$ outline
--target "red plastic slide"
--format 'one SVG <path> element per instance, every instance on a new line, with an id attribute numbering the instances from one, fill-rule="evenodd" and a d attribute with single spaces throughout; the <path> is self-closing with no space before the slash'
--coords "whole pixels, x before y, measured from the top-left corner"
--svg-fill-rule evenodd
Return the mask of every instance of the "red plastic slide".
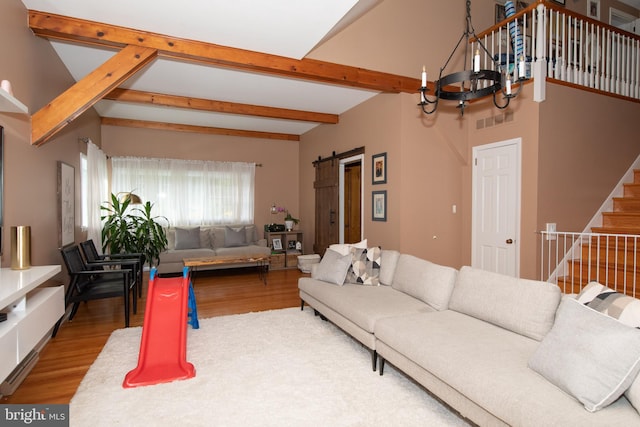
<path id="1" fill-rule="evenodd" d="M 137 367 L 126 374 L 123 384 L 123 388 L 129 388 L 186 379 L 195 377 L 195 369 L 193 365 L 186 361 L 186 350 L 188 302 L 190 283 L 188 272 L 186 268 L 183 277 L 169 278 L 156 278 L 155 271 L 151 271 L 138 363 Z"/>

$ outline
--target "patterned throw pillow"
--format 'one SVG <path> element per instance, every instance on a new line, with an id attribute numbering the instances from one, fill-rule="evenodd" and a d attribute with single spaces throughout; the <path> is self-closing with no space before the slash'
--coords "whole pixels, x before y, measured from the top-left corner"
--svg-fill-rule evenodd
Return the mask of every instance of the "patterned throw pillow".
<path id="1" fill-rule="evenodd" d="M 591 282 L 584 288 L 578 296 L 577 300 L 582 303 L 593 309 L 616 319 L 622 323 L 636 328 L 640 328 L 640 300 L 624 294 L 617 292 L 606 286 L 596 282 Z"/>
<path id="2" fill-rule="evenodd" d="M 380 247 L 375 247 L 364 249 L 352 247 L 351 250 L 352 263 L 347 276 L 347 282 L 352 283 L 373 286 L 379 286 L 380 265 L 381 257 L 381 251 Z"/>

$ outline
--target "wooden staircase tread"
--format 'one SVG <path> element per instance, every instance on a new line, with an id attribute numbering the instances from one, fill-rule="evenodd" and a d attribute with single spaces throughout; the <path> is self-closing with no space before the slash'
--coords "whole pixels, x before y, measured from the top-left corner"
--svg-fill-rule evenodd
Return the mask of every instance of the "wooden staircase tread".
<path id="1" fill-rule="evenodd" d="M 608 216 L 625 216 L 640 217 L 640 212 L 632 212 L 634 211 L 628 212 L 622 212 L 618 211 L 616 212 L 603 212 L 603 215 Z"/>
<path id="2" fill-rule="evenodd" d="M 592 232 L 596 233 L 605 234 L 621 234 L 636 235 L 640 235 L 640 227 L 592 227 Z"/>
<path id="3" fill-rule="evenodd" d="M 583 260 L 582 263 L 582 267 L 598 267 L 602 269 L 607 268 L 607 267 L 611 270 L 616 270 L 620 272 L 626 272 L 630 274 L 634 274 L 634 267 L 633 263 L 629 263 L 619 262 L 617 263 L 613 260 L 609 260 L 609 264 L 604 260 L 588 262 Z M 581 260 L 577 259 L 575 260 L 568 260 L 567 263 L 570 264 L 575 264 L 576 266 L 580 266 Z M 635 272 L 636 274 L 640 273 L 640 265 L 635 265 Z"/>

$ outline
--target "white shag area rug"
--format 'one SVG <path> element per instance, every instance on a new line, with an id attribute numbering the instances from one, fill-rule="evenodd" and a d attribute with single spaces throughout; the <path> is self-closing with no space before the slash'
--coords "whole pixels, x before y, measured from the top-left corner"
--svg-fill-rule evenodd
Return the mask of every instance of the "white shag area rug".
<path id="1" fill-rule="evenodd" d="M 70 405 L 70 426 L 243 426 L 431 426 L 463 426 L 468 425 L 418 386 L 390 366 L 386 365 L 384 376 L 372 371 L 370 352 L 332 324 L 313 315 L 313 310 L 306 306 L 304 311 L 294 308 L 202 319 L 198 330 L 188 329 L 187 360 L 195 365 L 196 376 L 191 379 L 156 385 L 125 389 L 121 385 L 127 372 L 137 366 L 141 327 L 115 330 L 82 381 Z"/>

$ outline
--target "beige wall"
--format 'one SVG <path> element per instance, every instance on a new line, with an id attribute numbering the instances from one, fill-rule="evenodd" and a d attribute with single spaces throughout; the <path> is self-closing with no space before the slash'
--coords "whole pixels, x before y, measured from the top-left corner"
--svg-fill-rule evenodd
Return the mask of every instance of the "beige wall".
<path id="1" fill-rule="evenodd" d="M 537 226 L 538 180 L 539 168 L 538 158 L 539 122 L 539 104 L 532 100 L 533 84 L 527 84 L 519 95 L 506 110 L 499 110 L 493 107 L 492 101 L 484 101 L 481 105 L 472 104 L 464 114 L 468 124 L 469 156 L 471 158 L 473 147 L 514 139 L 521 138 L 521 157 L 522 161 L 521 178 L 520 256 L 519 265 L 520 277 L 534 278 L 537 266 L 536 236 Z M 472 159 L 462 169 L 463 200 L 465 201 L 463 212 L 463 242 L 464 264 L 471 264 L 472 203 Z M 483 121 L 484 127 L 478 128 L 478 121 Z"/>
<path id="2" fill-rule="evenodd" d="M 2 239 L 4 250 L 1 261 L 2 268 L 10 266 L 10 226 L 31 225 L 31 260 L 33 265 L 60 264 L 61 260 L 58 250 L 57 207 L 57 162 L 62 161 L 76 167 L 76 188 L 79 188 L 79 151 L 84 148 L 78 142 L 79 137 L 89 137 L 99 144 L 100 140 L 99 122 L 94 110 L 89 110 L 55 137 L 52 141 L 38 148 L 30 144 L 30 119 L 23 115 L 0 113 L 0 124 L 5 130 L 4 188 L 4 223 Z M 73 80 L 53 50 L 48 41 L 35 37 L 27 27 L 27 12 L 20 0 L 4 0 L 0 6 L 0 53 L 2 59 L 0 66 L 0 79 L 11 80 L 14 95 L 26 105 L 32 114 L 72 84 Z M 78 194 L 76 200 L 76 217 L 80 214 Z M 77 228 L 77 237 L 81 231 Z"/>
<path id="3" fill-rule="evenodd" d="M 546 222 L 555 222 L 562 231 L 581 232 L 640 153 L 640 144 L 638 140 L 638 119 L 640 115 L 640 104 L 609 97 L 604 97 L 584 91 L 576 91 L 563 85 L 549 84 L 547 88 L 547 101 L 541 104 L 540 113 L 541 122 L 539 159 L 541 172 L 539 178 L 538 228 L 542 228 Z"/>
<path id="4" fill-rule="evenodd" d="M 384 0 L 365 15 L 310 53 L 307 57 L 419 78 L 423 65 L 427 68 L 429 81 L 436 80 L 438 72 L 453 50 L 464 29 L 466 8 L 464 1 Z M 472 4 L 473 23 L 478 32 L 494 24 L 495 0 L 474 0 Z M 447 68 L 449 72 L 458 70 L 463 63 L 454 59 Z M 462 54 L 465 47 L 461 45 L 456 53 Z"/>
<path id="5" fill-rule="evenodd" d="M 510 108 L 514 120 L 478 130 L 477 122 L 502 113 L 484 102 L 472 104 L 461 119 L 455 107 L 442 105 L 439 114 L 427 117 L 418 112 L 416 94 L 379 95 L 341 115 L 339 125 L 322 125 L 302 136 L 300 143 L 102 126 L 91 109 L 40 149 L 29 144 L 29 123 L 26 117 L 0 113 L 0 125 L 5 126 L 5 218 L 4 247 L 9 245 L 8 225 L 32 225 L 34 264 L 59 263 L 56 184 L 57 160 L 78 168 L 78 153 L 85 148 L 77 138 L 90 137 L 111 156 L 127 155 L 257 162 L 265 165 L 256 172 L 256 224 L 282 221 L 268 213 L 272 203 L 287 207 L 302 220 L 300 227 L 306 233 L 305 250 L 311 252 L 314 230 L 314 170 L 311 163 L 320 156 L 364 146 L 364 230 L 369 242 L 457 267 L 471 262 L 471 154 L 474 146 L 520 137 L 523 141 L 523 198 L 521 275 L 534 278 L 536 261 L 535 232 L 549 220 L 568 227 L 581 227 L 601 201 L 638 153 L 635 127 L 639 105 L 552 85 L 548 86 L 546 103 L 532 103 L 530 86 Z M 316 49 L 310 57 L 417 77 L 424 63 L 432 81 L 461 33 L 464 22 L 464 2 L 457 2 L 453 11 L 451 2 L 425 2 L 421 0 L 382 1 L 373 11 Z M 74 82 L 47 41 L 35 37 L 26 26 L 26 11 L 19 0 L 5 0 L 0 7 L 0 37 L 11 42 L 0 44 L 3 57 L 0 79 L 11 79 L 17 96 L 35 112 Z M 381 189 L 388 191 L 388 222 L 371 222 L 371 191 Z M 473 1 L 474 25 L 479 31 L 493 22 L 494 0 Z M 371 182 L 371 155 L 386 152 L 388 157 L 388 183 L 374 186 Z M 568 182 L 572 196 L 568 202 L 562 203 L 564 192 L 557 182 Z M 459 25 L 453 25 L 441 17 L 458 17 Z M 620 154 L 610 153 L 611 143 L 621 149 Z M 1 266 L 11 264 L 6 251 Z M 82 231 L 76 230 L 76 241 L 83 237 Z M 596 160 L 605 162 L 602 168 L 593 164 Z M 75 215 L 79 216 L 78 196 Z"/>
<path id="6" fill-rule="evenodd" d="M 313 221 L 313 216 L 309 216 L 301 212 L 299 206 L 300 187 L 299 182 L 299 142 L 232 137 L 168 131 L 110 126 L 102 126 L 103 149 L 108 156 L 131 156 L 184 159 L 247 162 L 259 163 L 264 166 L 256 168 L 255 211 L 255 221 L 260 231 L 265 223 L 283 223 L 283 214 L 271 215 L 269 209 L 273 203 L 288 208 L 294 217 L 301 219 L 300 228 Z"/>
<path id="7" fill-rule="evenodd" d="M 612 176 L 617 181 L 624 172 L 620 161 L 606 163 L 605 180 L 606 191 L 592 191 L 576 184 L 582 179 L 594 177 L 579 161 L 564 162 L 563 167 L 556 167 L 558 158 L 547 149 L 581 134 L 583 144 L 595 150 L 590 159 L 602 158 L 607 135 L 615 134 L 619 140 L 634 141 L 635 133 L 627 126 L 633 119 L 618 125 L 617 109 L 637 114 L 637 104 L 621 101 L 604 101 L 605 107 L 596 111 L 591 106 L 603 97 L 566 88 L 560 94 L 550 87 L 546 102 L 539 104 L 532 101 L 533 84 L 529 84 L 506 111 L 511 115 L 509 121 L 493 121 L 494 125 L 478 128 L 477 121 L 490 122 L 496 116 L 503 118 L 505 111 L 495 109 L 490 101 L 472 103 L 462 119 L 454 107 L 442 105 L 435 116 L 421 116 L 416 107 L 417 95 L 382 95 L 341 115 L 341 123 L 333 127 L 322 126 L 304 135 L 301 144 L 301 188 L 312 189 L 313 173 L 310 162 L 319 156 L 364 145 L 366 150 L 365 172 L 365 235 L 371 243 L 393 248 L 455 267 L 471 263 L 472 147 L 518 138 L 522 138 L 522 171 L 520 245 L 520 273 L 522 277 L 535 278 L 538 271 L 537 231 L 551 218 L 558 218 L 559 226 L 566 215 L 584 224 L 612 188 Z M 461 32 L 450 20 L 438 20 L 438 16 L 453 16 L 459 13 L 448 3 L 402 0 L 394 2 L 383 2 L 367 15 L 315 50 L 311 55 L 320 59 L 416 76 L 423 63 L 428 67 L 430 80 L 436 79 L 434 73 L 443 63 Z M 371 191 L 377 189 L 370 185 L 370 155 L 388 151 L 389 184 L 379 187 L 388 191 L 390 205 L 387 223 L 370 222 Z M 495 1 L 473 2 L 474 26 L 480 30 L 493 23 Z M 566 213 L 567 203 L 560 203 L 557 198 L 562 182 L 567 182 L 576 198 Z M 597 117 L 601 110 L 605 119 L 599 127 L 594 120 L 584 129 L 585 117 Z M 313 196 L 301 194 L 301 202 L 311 214 Z M 622 155 L 630 163 L 635 157 L 627 142 Z M 580 108 L 572 108 L 576 92 Z M 384 141 L 388 133 L 393 134 L 392 141 Z M 464 9 L 461 1 L 459 15 L 464 16 Z M 394 22 L 403 22 L 402 26 L 390 25 Z M 458 212 L 453 214 L 453 204 Z"/>
<path id="8" fill-rule="evenodd" d="M 365 147 L 365 158 L 362 173 L 364 184 L 364 215 L 363 234 L 371 243 L 389 248 L 398 248 L 400 241 L 398 220 L 385 222 L 372 222 L 371 190 L 388 190 L 388 218 L 398 218 L 401 210 L 400 199 L 394 193 L 401 185 L 400 161 L 401 150 L 399 114 L 400 100 L 399 95 L 379 95 L 351 110 L 341 116 L 339 125 L 317 127 L 304 135 L 300 143 L 301 191 L 301 204 L 304 217 L 315 217 L 315 195 L 313 184 L 316 172 L 311 163 L 319 157 L 328 157 L 334 152 L 339 153 L 360 147 Z M 387 172 L 388 184 L 372 185 L 371 155 L 387 152 Z M 306 221 L 303 228 L 307 235 L 313 236 L 315 231 L 315 223 Z"/>

